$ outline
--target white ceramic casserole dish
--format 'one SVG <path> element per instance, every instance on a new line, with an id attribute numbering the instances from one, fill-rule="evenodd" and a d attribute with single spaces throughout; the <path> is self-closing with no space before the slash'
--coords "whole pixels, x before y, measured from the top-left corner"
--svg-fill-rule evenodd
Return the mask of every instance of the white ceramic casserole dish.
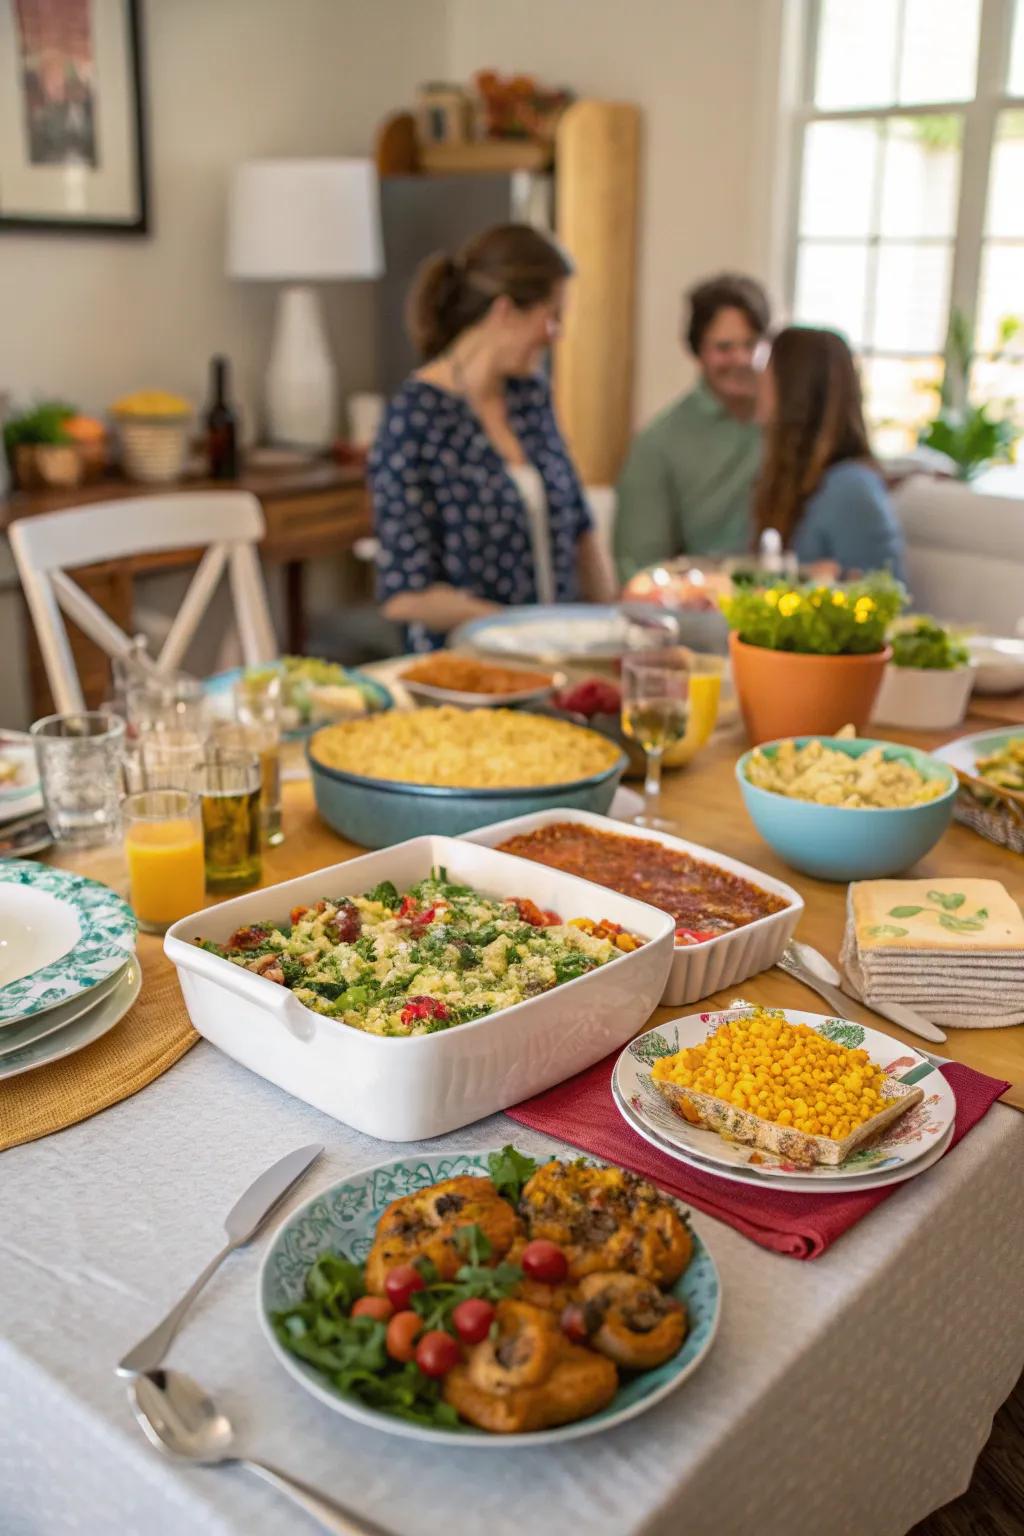
<path id="1" fill-rule="evenodd" d="M 653 908 L 578 878 L 457 839 L 428 835 L 220 903 L 173 924 L 165 938 L 165 951 L 175 966 L 194 1028 L 225 1053 L 297 1097 L 365 1133 L 389 1141 L 420 1140 L 453 1130 L 541 1091 L 589 1066 L 636 1035 L 658 1002 L 672 958 L 674 932 L 671 918 Z M 451 877 L 491 896 L 521 896 L 569 917 L 607 918 L 645 939 L 644 945 L 585 975 L 501 1012 L 430 1035 L 391 1039 L 367 1033 L 307 1009 L 289 990 L 196 946 L 197 936 L 223 942 L 236 928 L 264 919 L 287 921 L 291 907 L 320 899 L 359 895 L 386 879 L 403 891 L 443 864 Z"/>
<path id="2" fill-rule="evenodd" d="M 494 848 L 511 838 L 557 822 L 580 823 L 606 833 L 659 843 L 737 876 L 787 902 L 786 908 L 700 944 L 675 947 L 661 1003 L 669 1007 L 695 1002 L 773 966 L 796 929 L 804 908 L 803 899 L 794 888 L 754 868 L 710 849 L 660 831 L 635 827 L 592 812 L 572 809 L 553 809 L 511 819 L 463 834 L 464 840 Z"/>

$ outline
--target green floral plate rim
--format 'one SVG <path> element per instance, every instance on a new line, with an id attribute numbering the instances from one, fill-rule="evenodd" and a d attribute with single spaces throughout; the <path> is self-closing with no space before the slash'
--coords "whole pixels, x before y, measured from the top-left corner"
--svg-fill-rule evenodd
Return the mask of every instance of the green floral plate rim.
<path id="1" fill-rule="evenodd" d="M 75 909 L 81 937 L 72 950 L 50 964 L 0 988 L 0 1024 L 26 1018 L 60 1004 L 113 975 L 134 954 L 137 931 L 136 919 L 129 905 L 109 887 L 77 874 L 28 860 L 0 861 L 0 883 L 32 887 Z"/>
<path id="2" fill-rule="evenodd" d="M 924 1099 L 891 1125 L 877 1141 L 857 1149 L 841 1166 L 807 1168 L 739 1142 L 726 1140 L 715 1131 L 688 1123 L 670 1107 L 653 1082 L 651 1068 L 657 1058 L 701 1043 L 721 1025 L 752 1014 L 753 1008 L 747 1004 L 725 1010 L 689 1015 L 655 1026 L 626 1045 L 612 1072 L 612 1095 L 621 1114 L 636 1130 L 641 1125 L 660 1146 L 687 1162 L 687 1153 L 696 1158 L 702 1170 L 713 1174 L 718 1164 L 726 1175 L 743 1175 L 743 1182 L 800 1184 L 811 1194 L 820 1183 L 822 1193 L 832 1193 L 840 1181 L 854 1188 L 869 1178 L 902 1170 L 931 1153 L 952 1128 L 956 1110 L 955 1096 L 944 1076 L 924 1056 L 895 1038 L 852 1021 L 790 1009 L 779 1010 L 790 1024 L 803 1024 L 850 1049 L 864 1048 L 894 1084 L 924 1087 Z"/>
<path id="3" fill-rule="evenodd" d="M 277 1228 L 261 1267 L 258 1284 L 258 1312 L 262 1329 L 275 1356 L 296 1380 L 327 1406 L 359 1422 L 402 1437 L 458 1447 L 471 1446 L 500 1451 L 510 1447 L 550 1445 L 603 1431 L 645 1412 L 678 1386 L 698 1367 L 714 1341 L 721 1309 L 721 1283 L 713 1258 L 697 1233 L 693 1232 L 693 1258 L 671 1292 L 686 1304 L 691 1328 L 680 1353 L 661 1366 L 624 1380 L 610 1406 L 591 1417 L 549 1430 L 515 1434 L 492 1434 L 472 1428 L 445 1429 L 419 1425 L 371 1408 L 338 1392 L 323 1374 L 286 1351 L 274 1335 L 271 1314 L 300 1300 L 308 1268 L 324 1251 L 334 1250 L 361 1263 L 369 1252 L 378 1219 L 390 1201 L 445 1178 L 488 1173 L 488 1157 L 501 1148 L 410 1155 L 358 1171 L 310 1198 Z M 530 1153 L 540 1159 L 575 1159 L 578 1155 L 561 1145 Z M 600 1159 L 584 1158 L 587 1163 L 603 1166 Z"/>

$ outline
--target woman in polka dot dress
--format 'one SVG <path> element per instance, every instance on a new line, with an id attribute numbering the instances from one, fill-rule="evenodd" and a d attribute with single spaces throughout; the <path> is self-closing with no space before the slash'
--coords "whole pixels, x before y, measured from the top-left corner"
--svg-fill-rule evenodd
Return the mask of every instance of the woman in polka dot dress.
<path id="1" fill-rule="evenodd" d="M 494 227 L 469 243 L 457 256 L 435 255 L 421 269 L 410 297 L 407 322 L 424 362 L 391 400 L 368 463 L 378 543 L 378 593 L 386 617 L 407 627 L 411 647 L 423 651 L 440 645 L 455 625 L 512 604 L 613 600 L 616 590 L 611 564 L 598 541 L 578 478 L 555 421 L 548 383 L 540 368 L 545 352 L 557 334 L 572 263 L 555 243 L 526 224 Z"/>

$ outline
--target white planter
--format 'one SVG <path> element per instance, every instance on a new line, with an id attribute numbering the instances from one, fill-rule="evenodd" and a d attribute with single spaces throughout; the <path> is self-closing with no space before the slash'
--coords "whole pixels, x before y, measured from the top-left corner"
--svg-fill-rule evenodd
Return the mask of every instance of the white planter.
<path id="1" fill-rule="evenodd" d="M 900 667 L 890 663 L 886 668 L 871 718 L 871 723 L 914 730 L 941 730 L 954 727 L 963 720 L 974 682 L 975 667 L 971 665 L 945 670 Z"/>

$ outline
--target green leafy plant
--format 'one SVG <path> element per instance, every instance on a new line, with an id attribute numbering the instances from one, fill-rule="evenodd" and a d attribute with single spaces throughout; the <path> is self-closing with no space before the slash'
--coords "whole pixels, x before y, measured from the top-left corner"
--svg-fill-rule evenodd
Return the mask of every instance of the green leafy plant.
<path id="1" fill-rule="evenodd" d="M 946 347 L 947 362 L 942 385 L 938 414 L 919 433 L 920 444 L 946 455 L 957 467 L 958 478 L 968 482 L 993 464 L 1008 461 L 1019 431 L 1008 413 L 1001 416 L 992 414 L 991 402 L 973 403 L 969 400 L 970 371 L 973 358 L 973 341 L 966 317 L 959 309 L 951 315 Z M 1007 350 L 1024 327 L 1024 323 L 1019 316 L 1005 316 L 999 326 L 999 348 L 993 360 L 1000 360 L 1008 355 Z"/>
<path id="2" fill-rule="evenodd" d="M 968 664 L 969 654 L 966 648 L 947 628 L 929 616 L 907 616 L 894 626 L 889 638 L 893 649 L 892 663 L 900 667 L 927 670 L 950 670 Z"/>
<path id="3" fill-rule="evenodd" d="M 906 589 L 888 573 L 876 572 L 859 581 L 834 586 L 777 584 L 757 589 L 738 589 L 720 601 L 729 626 L 745 644 L 773 650 L 822 655 L 868 654 L 884 649 L 888 627 L 906 604 Z"/>
<path id="4" fill-rule="evenodd" d="M 66 403 L 57 401 L 40 402 L 32 409 L 9 418 L 4 427 L 4 444 L 7 454 L 11 456 L 15 448 L 24 445 L 48 445 L 68 443 L 72 440 L 66 429 L 66 422 L 76 414 L 74 407 Z"/>

